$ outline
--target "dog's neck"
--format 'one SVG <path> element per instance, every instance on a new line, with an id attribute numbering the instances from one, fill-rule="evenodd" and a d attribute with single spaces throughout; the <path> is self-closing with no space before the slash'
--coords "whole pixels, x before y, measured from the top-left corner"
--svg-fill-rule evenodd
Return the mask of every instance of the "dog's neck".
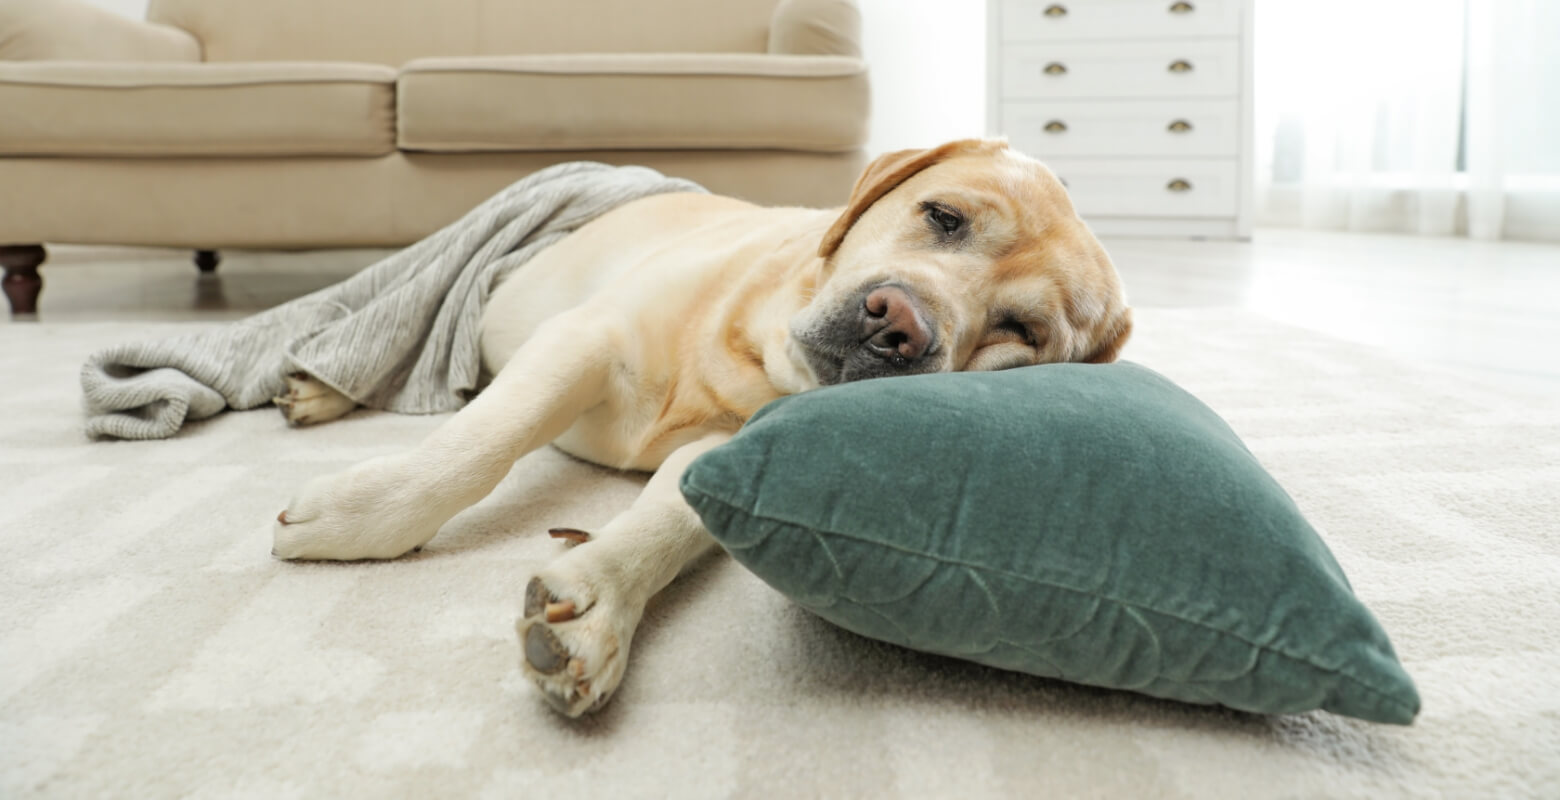
<path id="1" fill-rule="evenodd" d="M 824 260 L 814 255 L 810 257 L 784 285 L 784 289 L 773 293 L 764 306 L 756 311 L 755 315 L 760 317 L 750 331 L 762 338 L 761 349 L 765 372 L 772 386 L 781 394 L 792 394 L 819 387 L 819 382 L 807 365 L 790 334 L 791 321 L 808 303 L 815 294 L 823 276 Z"/>
<path id="2" fill-rule="evenodd" d="M 732 296 L 737 299 L 721 324 L 729 352 L 744 359 L 755 368 L 753 376 L 756 380 L 761 372 L 764 386 L 751 386 L 752 400 L 764 396 L 750 411 L 777 397 L 817 388 L 818 382 L 789 337 L 790 322 L 812 299 L 826 276 L 827 263 L 817 255 L 818 244 L 834 217 L 834 212 L 820 211 L 783 240 L 777 241 L 761 256 L 741 266 L 741 286 Z"/>
<path id="3" fill-rule="evenodd" d="M 814 298 L 827 276 L 828 262 L 817 254 L 818 244 L 836 216 L 835 212 L 820 212 L 801 234 L 789 239 L 779 248 L 765 272 L 769 285 L 775 288 L 761 306 L 755 309 L 753 323 L 747 328 L 758 341 L 765 371 L 770 383 L 779 394 L 793 394 L 815 388 L 821 385 L 790 336 L 791 322 Z"/>

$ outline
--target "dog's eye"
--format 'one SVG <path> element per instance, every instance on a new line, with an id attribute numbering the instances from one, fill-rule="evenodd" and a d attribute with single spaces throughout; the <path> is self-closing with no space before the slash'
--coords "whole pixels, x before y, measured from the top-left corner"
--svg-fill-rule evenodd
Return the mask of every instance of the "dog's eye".
<path id="1" fill-rule="evenodd" d="M 929 204 L 925 207 L 928 218 L 946 234 L 956 233 L 964 224 L 964 218 L 956 212 L 943 206 Z"/>

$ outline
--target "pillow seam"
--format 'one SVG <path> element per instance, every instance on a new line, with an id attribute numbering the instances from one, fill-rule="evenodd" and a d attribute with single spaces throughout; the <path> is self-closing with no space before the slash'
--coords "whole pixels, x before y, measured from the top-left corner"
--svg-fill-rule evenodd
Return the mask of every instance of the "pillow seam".
<path id="1" fill-rule="evenodd" d="M 1344 669 L 1325 666 L 1307 658 L 1289 653 L 1279 648 L 1254 642 L 1241 635 L 1215 627 L 1203 622 L 1134 602 L 1111 597 L 1083 589 L 1058 584 L 981 565 L 940 557 L 831 530 L 823 529 L 773 517 L 752 515 L 742 508 L 710 494 L 701 492 L 706 499 L 753 518 L 810 530 L 817 534 L 826 534 L 866 544 L 887 548 L 911 555 L 1012 577 L 1031 583 L 1038 584 L 1157 614 L 1234 639 L 1256 649 L 1270 652 L 1287 659 L 1305 664 L 1316 669 L 1337 674 L 1388 703 L 1405 711 L 1413 711 L 1410 705 Z M 699 491 L 690 483 L 689 488 Z"/>

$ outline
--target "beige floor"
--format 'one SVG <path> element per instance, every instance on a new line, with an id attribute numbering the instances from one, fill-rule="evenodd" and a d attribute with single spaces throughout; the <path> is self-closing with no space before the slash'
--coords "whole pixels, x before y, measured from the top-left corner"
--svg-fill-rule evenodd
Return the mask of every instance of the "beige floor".
<path id="1" fill-rule="evenodd" d="M 1540 391 L 1560 393 L 1560 246 L 1434 238 L 1262 230 L 1249 243 L 1126 239 L 1107 241 L 1135 305 L 1146 307 L 1212 307 L 1241 308 L 1417 359 L 1479 372 L 1493 380 Z M 340 280 L 381 256 L 383 251 L 227 252 L 215 276 L 199 276 L 185 251 L 54 246 L 41 272 L 46 282 L 38 316 L 49 321 L 166 320 L 234 320 Z"/>

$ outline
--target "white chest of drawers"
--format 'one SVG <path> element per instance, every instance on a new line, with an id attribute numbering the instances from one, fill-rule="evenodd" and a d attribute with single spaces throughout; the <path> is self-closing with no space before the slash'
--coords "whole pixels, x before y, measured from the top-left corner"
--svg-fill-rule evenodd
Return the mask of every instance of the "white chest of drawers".
<path id="1" fill-rule="evenodd" d="M 988 132 L 1007 137 L 1014 147 L 1046 162 L 1066 183 L 1079 212 L 1098 234 L 1121 235 L 1249 238 L 1253 213 L 1254 173 L 1252 118 L 1252 0 L 988 0 Z"/>

